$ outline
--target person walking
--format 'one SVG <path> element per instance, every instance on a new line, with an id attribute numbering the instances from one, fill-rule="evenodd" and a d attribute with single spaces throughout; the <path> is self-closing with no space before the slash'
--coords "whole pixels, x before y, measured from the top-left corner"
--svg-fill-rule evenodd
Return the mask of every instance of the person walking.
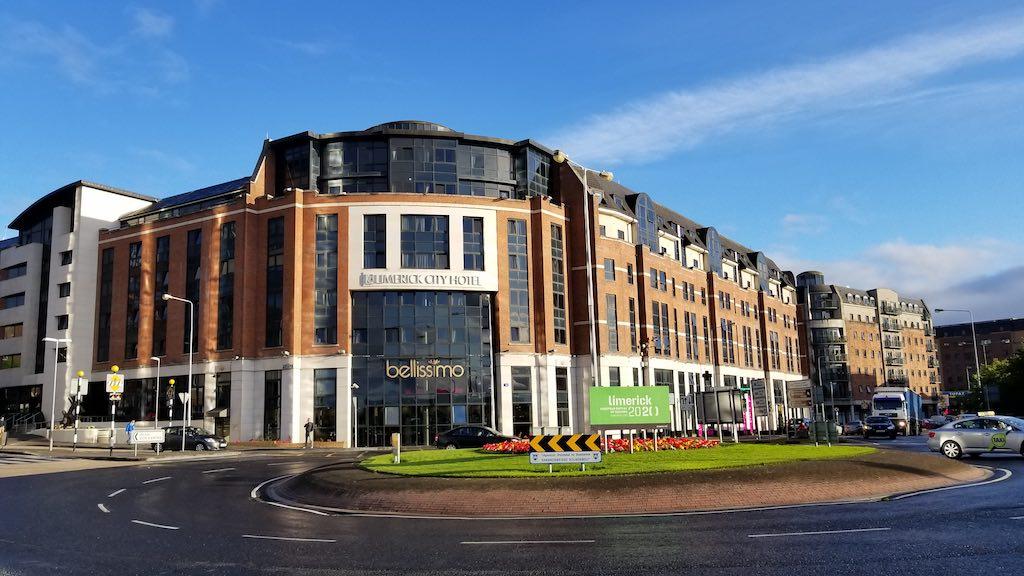
<path id="1" fill-rule="evenodd" d="M 132 441 L 132 436 L 134 432 L 135 428 L 135 420 L 132 420 L 125 426 L 126 440 L 130 445 Z"/>
<path id="2" fill-rule="evenodd" d="M 308 449 L 313 447 L 313 436 L 314 426 L 311 419 L 307 418 L 307 421 L 304 426 L 305 432 L 305 443 L 304 448 Z"/>

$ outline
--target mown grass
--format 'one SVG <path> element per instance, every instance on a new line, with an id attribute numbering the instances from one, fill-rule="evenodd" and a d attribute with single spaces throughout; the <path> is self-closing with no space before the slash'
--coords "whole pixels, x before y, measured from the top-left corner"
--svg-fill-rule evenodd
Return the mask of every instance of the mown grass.
<path id="1" fill-rule="evenodd" d="M 621 475 L 702 470 L 779 464 L 787 462 L 855 457 L 874 452 L 875 448 L 860 446 L 832 446 L 753 444 L 728 444 L 717 447 L 682 451 L 670 451 L 605 454 L 601 464 L 587 464 L 587 472 L 581 472 L 578 465 L 555 465 L 553 474 L 548 474 L 548 466 L 530 464 L 528 454 L 490 454 L 476 449 L 411 451 L 402 453 L 402 463 L 394 464 L 390 453 L 365 459 L 361 464 L 363 468 L 376 472 L 410 476 L 460 477 L 538 477 L 592 475 Z"/>

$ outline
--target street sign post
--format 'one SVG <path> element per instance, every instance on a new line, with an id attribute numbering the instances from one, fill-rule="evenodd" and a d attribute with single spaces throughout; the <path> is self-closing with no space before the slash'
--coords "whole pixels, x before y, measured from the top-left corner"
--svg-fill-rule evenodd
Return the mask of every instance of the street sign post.
<path id="1" fill-rule="evenodd" d="M 87 394 L 88 390 L 88 380 L 84 378 L 84 371 L 78 371 L 76 378 L 72 379 L 72 386 L 71 384 L 72 393 L 75 397 L 75 416 L 73 438 L 73 452 L 77 452 L 78 431 L 80 420 L 80 413 L 81 397 Z"/>
<path id="2" fill-rule="evenodd" d="M 124 385 L 124 380 L 123 375 L 119 374 L 119 368 L 117 365 L 111 366 L 111 372 L 106 375 L 106 390 L 109 396 L 111 410 L 109 455 L 112 456 L 116 438 L 115 425 L 115 417 L 116 403 L 120 400 Z"/>
<path id="3" fill-rule="evenodd" d="M 165 442 L 166 437 L 165 430 L 157 428 L 159 429 L 136 429 L 130 439 L 130 443 L 135 444 L 161 444 Z"/>
<path id="4" fill-rule="evenodd" d="M 760 417 L 767 417 L 769 414 L 768 398 L 766 381 L 763 379 L 754 379 L 750 381 L 752 401 L 753 401 L 755 416 Z"/>
<path id="5" fill-rule="evenodd" d="M 124 376 L 116 372 L 114 373 L 107 374 L 106 379 L 106 392 L 113 394 L 119 394 L 124 392 Z"/>
<path id="6" fill-rule="evenodd" d="M 574 434 L 572 435 L 541 435 L 533 436 L 529 443 L 531 464 L 547 464 L 551 473 L 553 464 L 580 464 L 582 471 L 586 469 L 586 463 L 598 463 L 602 461 L 600 442 L 600 434 Z"/>
<path id="7" fill-rule="evenodd" d="M 788 401 L 791 408 L 812 408 L 811 384 L 810 380 L 801 380 L 791 381 L 786 384 Z"/>

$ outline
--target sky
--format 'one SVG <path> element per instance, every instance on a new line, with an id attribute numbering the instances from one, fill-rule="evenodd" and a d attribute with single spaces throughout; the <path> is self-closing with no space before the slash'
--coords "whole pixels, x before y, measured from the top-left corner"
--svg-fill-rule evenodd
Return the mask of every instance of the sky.
<path id="1" fill-rule="evenodd" d="M 396 119 L 427 119 L 466 133 L 539 141 L 592 168 L 614 171 L 616 180 L 770 257 L 786 270 L 822 270 L 828 282 L 867 289 L 882 285 L 925 300 L 933 308 L 971 308 L 979 320 L 1024 315 L 1024 231 L 1018 214 L 1024 197 L 1024 5 L 980 0 L 969 2 L 524 2 L 513 5 L 474 2 L 302 3 L 185 0 L 178 2 L 21 2 L 0 4 L 0 215 L 8 222 L 37 197 L 79 178 L 162 197 L 251 174 L 265 137 L 356 130 Z M 966 321 L 966 314 L 938 314 L 939 324 Z"/>

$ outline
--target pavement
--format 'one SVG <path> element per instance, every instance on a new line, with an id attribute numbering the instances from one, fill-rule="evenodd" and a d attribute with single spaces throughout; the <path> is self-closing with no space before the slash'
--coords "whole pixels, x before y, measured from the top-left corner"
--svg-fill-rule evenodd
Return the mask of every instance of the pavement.
<path id="1" fill-rule="evenodd" d="M 360 452 L 311 452 L 298 454 L 250 452 L 237 457 L 195 461 L 144 462 L 126 466 L 0 479 L 0 574 L 307 574 L 595 574 L 836 575 L 1021 574 L 1024 554 L 1024 459 L 1012 456 L 986 456 L 972 462 L 998 469 L 992 479 L 981 485 L 927 492 L 892 500 L 849 504 L 636 517 L 479 520 L 432 520 L 338 514 L 272 505 L 252 497 L 253 491 L 273 478 L 287 477 L 328 464 L 341 465 L 358 460 Z M 923 437 L 879 443 L 912 453 L 922 453 Z"/>
<path id="2" fill-rule="evenodd" d="M 921 454 L 881 450 L 876 453 L 845 459 L 791 462 L 777 465 L 624 476 L 505 478 L 459 478 L 403 477 L 366 471 L 353 464 L 329 465 L 265 486 L 263 492 L 269 500 L 339 512 L 387 514 L 432 517 L 526 517 L 664 513 L 789 505 L 810 503 L 877 499 L 897 494 L 986 480 L 993 472 L 966 464 Z"/>

